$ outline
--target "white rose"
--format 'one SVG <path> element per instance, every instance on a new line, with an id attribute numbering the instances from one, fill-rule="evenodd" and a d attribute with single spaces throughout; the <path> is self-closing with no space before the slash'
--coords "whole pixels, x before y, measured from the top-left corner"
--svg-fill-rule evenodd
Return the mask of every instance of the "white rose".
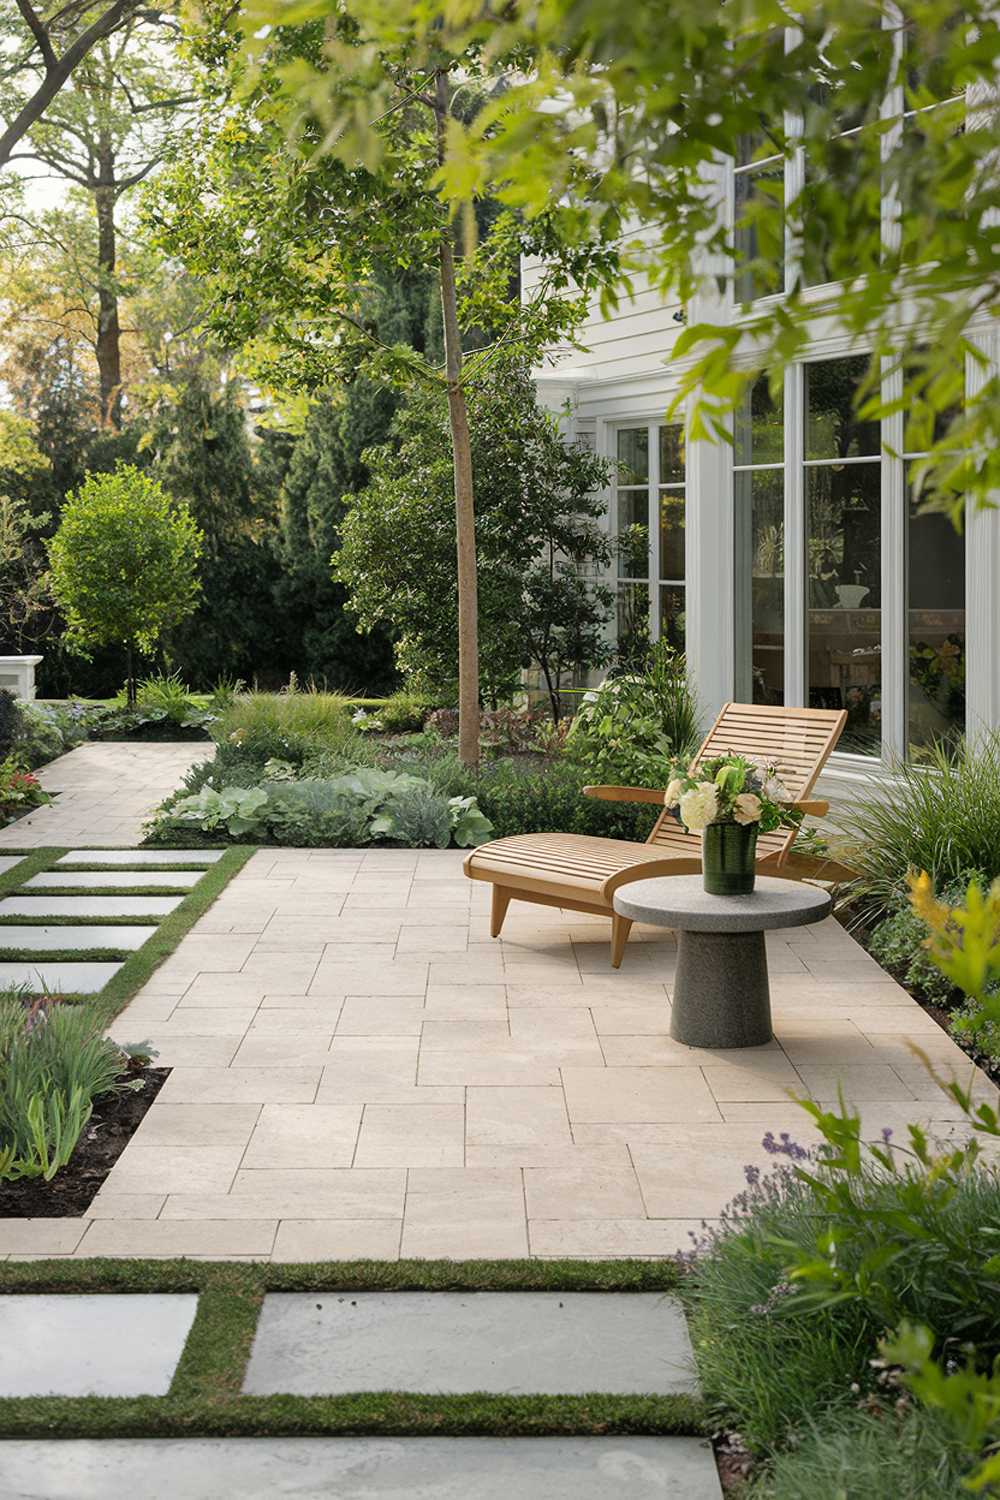
<path id="1" fill-rule="evenodd" d="M 680 817 L 689 832 L 698 832 L 714 821 L 718 810 L 718 787 L 713 783 L 703 783 L 684 793 L 680 799 Z"/>
<path id="2" fill-rule="evenodd" d="M 760 799 L 754 793 L 742 793 L 735 798 L 733 808 L 733 817 L 737 823 L 746 826 L 760 821 L 762 808 Z"/>
<path id="3" fill-rule="evenodd" d="M 676 807 L 680 801 L 682 786 L 680 779 L 674 777 L 667 786 L 664 796 L 664 805 L 668 808 Z"/>

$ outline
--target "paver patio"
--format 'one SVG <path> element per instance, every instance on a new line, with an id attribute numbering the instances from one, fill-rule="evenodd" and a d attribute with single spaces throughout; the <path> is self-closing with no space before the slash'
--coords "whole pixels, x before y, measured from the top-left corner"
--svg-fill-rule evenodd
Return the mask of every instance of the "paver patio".
<path id="1" fill-rule="evenodd" d="M 142 825 L 158 804 L 177 787 L 187 770 L 213 753 L 209 743 L 140 743 L 109 741 L 89 742 L 47 764 L 36 773 L 46 791 L 58 795 L 54 803 L 40 808 L 0 830 L 0 848 L 32 848 L 53 845 L 118 845 L 137 844 L 142 838 Z"/>
<path id="2" fill-rule="evenodd" d="M 572 913 L 513 906 L 500 943 L 488 939 L 487 893 L 463 878 L 459 851 L 260 850 L 113 1026 L 119 1040 L 151 1039 L 172 1074 L 86 1216 L 76 1220 L 0 1221 L 0 1254 L 243 1256 L 284 1260 L 354 1257 L 657 1256 L 675 1252 L 743 1186 L 743 1165 L 770 1161 L 760 1142 L 767 1129 L 810 1140 L 806 1118 L 788 1094 L 808 1092 L 832 1104 L 840 1086 L 873 1133 L 917 1119 L 949 1131 L 960 1116 L 907 1048 L 912 1038 L 943 1068 L 971 1074 L 966 1057 L 834 920 L 768 937 L 777 1041 L 764 1048 L 726 1052 L 686 1049 L 668 1037 L 674 941 L 661 930 L 636 928 L 620 972 L 608 967 L 608 924 Z M 976 1092 L 997 1094 L 982 1074 Z"/>

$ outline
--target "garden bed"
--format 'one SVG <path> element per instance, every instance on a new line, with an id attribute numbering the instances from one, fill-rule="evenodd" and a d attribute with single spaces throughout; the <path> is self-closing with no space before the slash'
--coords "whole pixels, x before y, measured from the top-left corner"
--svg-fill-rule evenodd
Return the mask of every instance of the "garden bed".
<path id="1" fill-rule="evenodd" d="M 123 1081 L 130 1086 L 141 1079 L 142 1089 L 126 1087 L 124 1091 L 102 1097 L 96 1101 L 89 1121 L 69 1162 L 49 1181 L 36 1177 L 0 1183 L 0 1218 L 48 1218 L 75 1217 L 85 1212 L 142 1121 L 169 1075 L 170 1069 L 133 1065 Z"/>

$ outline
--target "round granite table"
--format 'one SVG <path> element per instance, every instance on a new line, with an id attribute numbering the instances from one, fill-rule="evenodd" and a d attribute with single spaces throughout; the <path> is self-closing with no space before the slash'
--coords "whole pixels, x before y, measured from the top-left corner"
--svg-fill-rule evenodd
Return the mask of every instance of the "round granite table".
<path id="1" fill-rule="evenodd" d="M 710 1048 L 737 1048 L 766 1044 L 772 1037 L 768 976 L 764 931 L 820 922 L 831 911 L 832 897 L 821 889 L 798 882 L 758 876 L 752 894 L 721 896 L 706 893 L 701 875 L 644 879 L 627 885 L 614 894 L 614 910 L 630 920 L 672 928 L 678 933 L 678 954 L 672 1006 L 671 1035 L 685 1045 Z"/>

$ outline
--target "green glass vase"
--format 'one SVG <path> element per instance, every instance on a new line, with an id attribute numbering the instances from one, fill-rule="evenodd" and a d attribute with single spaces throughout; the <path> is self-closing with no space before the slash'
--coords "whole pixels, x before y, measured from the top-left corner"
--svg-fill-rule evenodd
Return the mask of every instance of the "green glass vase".
<path id="1" fill-rule="evenodd" d="M 703 881 L 706 892 L 718 895 L 749 894 L 754 889 L 756 848 L 758 824 L 743 825 L 731 822 L 718 822 L 706 826 L 703 831 Z"/>

